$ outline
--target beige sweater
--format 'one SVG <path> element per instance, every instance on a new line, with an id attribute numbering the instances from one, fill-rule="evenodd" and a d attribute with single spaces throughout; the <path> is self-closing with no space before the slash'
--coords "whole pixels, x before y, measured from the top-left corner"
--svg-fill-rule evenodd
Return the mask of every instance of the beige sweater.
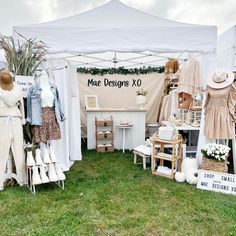
<path id="1" fill-rule="evenodd" d="M 200 78 L 200 68 L 199 61 L 194 58 L 188 60 L 181 71 L 179 81 L 179 85 L 178 92 L 184 92 L 189 94 L 193 94 L 194 93 L 196 89 L 200 90 L 200 83 L 201 85 Z"/>
<path id="2" fill-rule="evenodd" d="M 23 122 L 24 122 L 25 118 L 24 106 L 21 88 L 14 84 L 14 86 L 12 90 L 8 91 L 9 90 L 3 90 L 0 86 L 0 117 L 21 117 Z"/>

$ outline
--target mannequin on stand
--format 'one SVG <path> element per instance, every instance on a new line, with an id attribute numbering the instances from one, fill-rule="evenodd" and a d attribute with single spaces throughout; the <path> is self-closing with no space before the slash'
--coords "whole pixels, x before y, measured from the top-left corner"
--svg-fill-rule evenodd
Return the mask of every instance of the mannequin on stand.
<path id="1" fill-rule="evenodd" d="M 27 108 L 28 114 L 27 121 L 33 125 L 32 131 L 33 135 L 33 141 L 40 144 L 40 149 L 42 153 L 43 162 L 49 165 L 49 180 L 51 181 L 64 180 L 65 178 L 64 174 L 62 173 L 60 165 L 56 157 L 55 152 L 55 141 L 61 139 L 61 135 L 59 123 L 65 119 L 64 115 L 62 111 L 58 92 L 56 86 L 49 82 L 49 76 L 47 71 L 43 70 L 40 75 L 35 85 L 30 88 L 27 99 Z"/>
<path id="2" fill-rule="evenodd" d="M 9 157 L 10 148 L 11 149 L 15 163 L 18 183 L 22 186 L 25 182 L 25 162 L 23 146 L 23 132 L 22 125 L 24 122 L 24 107 L 22 94 L 21 90 L 18 86 L 13 83 L 13 77 L 7 69 L 3 69 L 0 73 L 0 128 L 1 132 L 0 139 L 0 190 L 1 192 L 4 188 L 3 184 L 4 180 L 4 173 L 6 168 L 7 161 Z"/>
<path id="3" fill-rule="evenodd" d="M 227 72 L 221 71 L 219 72 L 215 72 L 208 80 L 208 85 L 206 89 L 206 96 L 204 108 L 205 114 L 205 122 L 204 133 L 207 138 L 215 140 L 218 142 L 223 139 L 226 140 L 233 139 L 235 134 L 234 129 L 234 108 L 233 93 L 235 93 L 235 89 L 232 85 L 234 78 L 233 72 Z"/>

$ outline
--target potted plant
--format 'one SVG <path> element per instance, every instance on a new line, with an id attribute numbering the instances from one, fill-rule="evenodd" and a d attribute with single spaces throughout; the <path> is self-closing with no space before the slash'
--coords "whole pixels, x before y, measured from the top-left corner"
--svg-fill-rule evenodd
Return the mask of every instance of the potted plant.
<path id="1" fill-rule="evenodd" d="M 227 173 L 228 171 L 227 162 L 228 164 L 227 159 L 229 155 L 230 148 L 228 146 L 220 144 L 211 143 L 204 145 L 204 146 L 201 150 L 202 156 L 203 154 L 202 163 L 202 169 L 216 171 Z"/>
<path id="2" fill-rule="evenodd" d="M 144 89 L 140 89 L 136 91 L 136 96 L 137 94 L 136 99 L 136 104 L 140 107 L 138 108 L 143 109 L 145 104 L 146 104 L 146 97 L 147 91 L 144 90 Z"/>
<path id="3" fill-rule="evenodd" d="M 24 36 L 20 35 L 22 38 L 21 42 L 20 40 L 15 41 L 12 36 L 6 36 L 0 35 L 0 49 L 3 49 L 5 53 L 5 56 L 7 64 L 6 65 L 10 71 L 16 75 L 27 76 L 32 76 L 43 61 L 44 57 L 47 52 L 47 47 L 42 41 L 38 41 L 35 39 L 26 39 Z"/>

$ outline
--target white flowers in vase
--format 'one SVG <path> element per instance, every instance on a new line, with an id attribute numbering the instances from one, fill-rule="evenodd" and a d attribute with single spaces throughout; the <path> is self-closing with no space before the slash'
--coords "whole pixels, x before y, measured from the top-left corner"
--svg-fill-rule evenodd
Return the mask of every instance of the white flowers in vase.
<path id="1" fill-rule="evenodd" d="M 136 99 L 136 104 L 140 107 L 138 108 L 143 109 L 145 104 L 146 104 L 146 97 L 147 91 L 144 90 L 144 89 L 140 89 L 136 91 L 136 96 L 137 94 Z"/>

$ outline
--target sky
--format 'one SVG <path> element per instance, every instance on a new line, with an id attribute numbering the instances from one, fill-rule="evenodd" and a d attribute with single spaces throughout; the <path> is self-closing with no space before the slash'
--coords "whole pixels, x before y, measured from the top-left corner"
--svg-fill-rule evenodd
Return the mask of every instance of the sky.
<path id="1" fill-rule="evenodd" d="M 232 26 L 236 24 L 236 0 L 119 0 L 129 6 L 159 17 L 166 18 L 171 20 L 195 24 L 212 25 L 216 25 L 218 28 L 218 35 Z M 12 35 L 12 27 L 16 25 L 21 25 L 45 22 L 67 17 L 86 11 L 110 1 L 108 0 L 0 0 L 1 11 L 0 18 L 0 34 L 8 35 Z"/>

